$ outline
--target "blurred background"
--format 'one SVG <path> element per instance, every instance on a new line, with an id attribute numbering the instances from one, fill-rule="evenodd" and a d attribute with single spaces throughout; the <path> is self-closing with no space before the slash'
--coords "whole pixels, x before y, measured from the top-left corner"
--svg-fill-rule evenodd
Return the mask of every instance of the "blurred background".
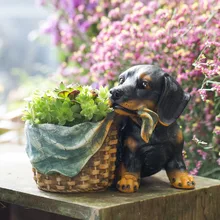
<path id="1" fill-rule="evenodd" d="M 0 136 L 0 143 L 8 143 L 25 144 L 25 138 L 23 132 L 24 122 L 21 121 L 22 110 L 25 105 L 24 99 L 36 90 L 43 90 L 54 88 L 61 81 L 68 83 L 77 82 L 81 84 L 89 84 L 97 88 L 101 85 L 110 87 L 116 84 L 118 74 L 132 65 L 141 64 L 156 64 L 175 77 L 184 89 L 191 94 L 192 98 L 184 113 L 180 118 L 179 122 L 184 132 L 185 142 L 185 158 L 186 164 L 191 174 L 220 179 L 220 97 L 220 57 L 220 0 L 185 0 L 181 1 L 175 0 L 129 0 L 40 0 L 36 1 L 26 0 L 14 1 L 10 0 L 6 1 L 0 0 Z"/>
<path id="2" fill-rule="evenodd" d="M 23 0 L 16 2 L 12 0 L 6 1 L 1 0 L 0 15 L 0 87 L 0 98 L 1 104 L 6 104 L 1 106 L 1 113 L 5 111 L 6 106 L 12 97 L 11 92 L 16 91 L 16 89 L 24 83 L 24 80 L 30 80 L 29 77 L 38 75 L 43 77 L 44 76 L 56 69 L 57 65 L 56 53 L 50 41 L 47 42 L 50 44 L 42 44 L 42 42 L 35 40 L 36 35 L 33 30 L 38 30 L 40 22 L 48 16 L 48 12 L 32 1 Z"/>
<path id="3" fill-rule="evenodd" d="M 22 132 L 18 133 L 14 130 L 21 128 L 23 131 L 23 124 L 19 126 L 21 111 L 24 105 L 24 98 L 28 96 L 31 92 L 37 88 L 42 88 L 46 89 L 50 79 L 48 78 L 51 73 L 55 71 L 58 65 L 56 54 L 56 50 L 50 41 L 37 40 L 37 31 L 39 28 L 39 24 L 48 16 L 49 12 L 31 0 L 27 0 L 15 1 L 11 0 L 7 1 L 0 0 L 0 82 L 0 130 L 0 134 L 8 130 L 12 131 L 0 137 L 0 142 L 6 142 L 10 141 L 15 142 L 20 142 L 23 137 Z M 13 119 L 14 123 L 10 123 L 10 120 L 4 120 L 6 119 Z"/>

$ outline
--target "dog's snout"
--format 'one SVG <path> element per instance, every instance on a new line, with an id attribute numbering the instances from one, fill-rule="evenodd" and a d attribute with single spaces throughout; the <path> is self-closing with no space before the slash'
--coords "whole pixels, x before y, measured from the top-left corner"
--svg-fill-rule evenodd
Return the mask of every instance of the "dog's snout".
<path id="1" fill-rule="evenodd" d="M 121 98 L 123 94 L 123 91 L 120 89 L 112 89 L 110 90 L 111 98 L 114 100 L 116 100 Z"/>

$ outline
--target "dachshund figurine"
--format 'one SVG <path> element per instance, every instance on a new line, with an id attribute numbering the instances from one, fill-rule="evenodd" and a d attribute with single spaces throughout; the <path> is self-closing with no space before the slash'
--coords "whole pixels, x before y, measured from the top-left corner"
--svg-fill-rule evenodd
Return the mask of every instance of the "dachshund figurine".
<path id="1" fill-rule="evenodd" d="M 120 114 L 120 128 L 119 147 L 121 152 L 118 178 L 116 187 L 122 192 L 131 193 L 138 190 L 140 183 L 140 178 L 152 175 L 163 169 L 165 169 L 172 186 L 181 189 L 192 189 L 196 186 L 193 177 L 187 172 L 182 153 L 184 141 L 182 132 L 176 121 L 186 106 L 190 99 L 190 95 L 182 90 L 177 81 L 158 67 L 153 65 L 138 65 L 131 68 L 122 73 L 119 77 L 119 85 L 110 90 L 110 97 L 111 103 L 116 113 Z M 143 120 L 138 113 L 142 110 L 149 113 L 158 116 L 158 122 L 155 123 L 154 128 L 151 132 L 152 133 L 148 140 L 144 139 L 141 125 Z"/>

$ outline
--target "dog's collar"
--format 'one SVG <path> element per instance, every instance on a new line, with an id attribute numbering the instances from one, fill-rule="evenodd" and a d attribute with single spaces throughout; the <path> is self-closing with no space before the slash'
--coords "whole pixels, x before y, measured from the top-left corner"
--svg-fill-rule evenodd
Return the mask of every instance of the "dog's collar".
<path id="1" fill-rule="evenodd" d="M 142 119 L 141 132 L 141 136 L 143 140 L 147 143 L 148 143 L 151 136 L 158 122 L 159 116 L 153 111 L 149 109 L 145 108 L 138 111 L 139 118 L 140 117 Z"/>
<path id="2" fill-rule="evenodd" d="M 159 118 L 158 114 L 151 110 L 147 108 L 145 108 L 135 111 L 127 109 L 119 105 L 114 105 L 113 107 L 116 113 L 120 114 L 121 115 L 130 117 L 132 121 L 134 121 L 141 129 L 141 136 L 143 140 L 147 143 L 148 143 L 151 136 L 158 122 Z M 139 122 L 138 118 L 142 119 L 142 123 Z"/>
<path id="3" fill-rule="evenodd" d="M 136 116 L 138 115 L 137 111 L 128 109 L 123 107 L 123 106 L 115 104 L 113 106 L 115 112 L 121 115 L 128 116 Z"/>

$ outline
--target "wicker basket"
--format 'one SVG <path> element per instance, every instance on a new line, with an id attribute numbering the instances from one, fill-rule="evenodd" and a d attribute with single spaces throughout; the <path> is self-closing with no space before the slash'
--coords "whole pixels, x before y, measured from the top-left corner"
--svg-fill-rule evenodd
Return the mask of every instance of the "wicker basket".
<path id="1" fill-rule="evenodd" d="M 71 178 L 58 173 L 49 175 L 45 175 L 40 173 L 34 168 L 33 169 L 34 175 L 34 179 L 38 186 L 38 188 L 45 191 L 54 192 L 68 193 L 73 192 L 83 192 L 100 191 L 104 190 L 111 185 L 114 179 L 116 155 L 117 148 L 116 147 L 118 141 L 117 136 L 117 130 L 115 124 L 113 123 L 104 142 L 102 146 L 87 163 L 77 176 Z"/>

